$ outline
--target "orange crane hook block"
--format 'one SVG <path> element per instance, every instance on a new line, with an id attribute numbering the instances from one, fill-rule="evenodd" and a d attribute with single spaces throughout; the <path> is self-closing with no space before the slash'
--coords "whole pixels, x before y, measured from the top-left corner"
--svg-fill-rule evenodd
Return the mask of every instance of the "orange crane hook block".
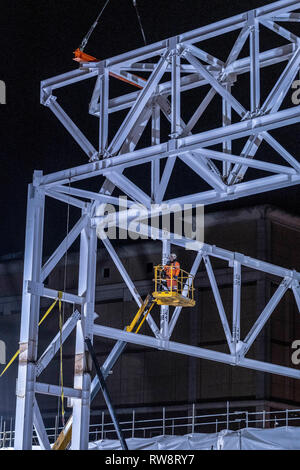
<path id="1" fill-rule="evenodd" d="M 77 48 L 74 52 L 75 57 L 73 59 L 74 61 L 79 62 L 96 62 L 99 60 L 94 57 L 85 53 L 79 48 Z"/>
<path id="2" fill-rule="evenodd" d="M 80 63 L 89 62 L 98 62 L 99 60 L 92 56 L 85 53 L 79 48 L 77 48 L 74 52 L 75 58 L 74 56 L 73 60 Z M 146 81 L 145 79 L 137 76 L 133 74 L 130 74 L 132 79 L 128 78 L 126 78 L 123 76 L 116 73 L 110 72 L 109 71 L 109 75 L 120 80 L 135 86 L 135 87 L 140 88 L 144 88 L 135 81 L 134 80 L 134 76 L 135 77 L 140 80 Z"/>

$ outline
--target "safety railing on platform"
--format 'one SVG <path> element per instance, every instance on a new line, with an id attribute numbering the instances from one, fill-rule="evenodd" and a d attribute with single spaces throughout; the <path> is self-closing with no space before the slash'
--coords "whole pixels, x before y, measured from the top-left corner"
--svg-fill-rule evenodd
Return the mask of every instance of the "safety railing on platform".
<path id="1" fill-rule="evenodd" d="M 190 405 L 181 416 L 176 415 L 166 407 L 162 407 L 160 411 L 155 413 L 159 416 L 152 418 L 143 418 L 137 419 L 138 410 L 132 410 L 130 419 L 120 420 L 120 425 L 126 438 L 135 437 L 143 438 L 161 435 L 178 435 L 198 433 L 217 433 L 224 429 L 235 430 L 252 427 L 269 428 L 273 428 L 281 426 L 300 426 L 300 409 L 272 410 L 255 411 L 241 410 L 230 410 L 228 404 L 226 412 L 222 413 L 213 413 L 199 414 L 196 409 L 197 405 Z M 106 412 L 101 412 L 101 423 L 90 424 L 89 438 L 90 442 L 105 439 L 116 439 L 115 430 L 109 416 Z M 5 419 L 0 416 L 0 449 L 9 448 L 13 448 L 14 444 L 14 419 Z M 46 429 L 50 443 L 54 443 L 62 429 L 57 423 L 57 418 L 54 426 Z M 33 445 L 39 445 L 36 434 L 34 432 Z"/>
<path id="2" fill-rule="evenodd" d="M 155 294 L 164 291 L 168 291 L 169 293 L 173 293 L 183 295 L 188 298 L 194 300 L 194 276 L 187 272 L 175 266 L 169 265 L 158 265 L 154 267 L 154 272 Z"/>

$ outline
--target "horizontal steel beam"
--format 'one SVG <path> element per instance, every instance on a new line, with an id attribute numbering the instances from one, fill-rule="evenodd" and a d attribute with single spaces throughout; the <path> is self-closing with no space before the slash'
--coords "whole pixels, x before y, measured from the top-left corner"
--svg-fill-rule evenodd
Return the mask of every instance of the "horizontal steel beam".
<path id="1" fill-rule="evenodd" d="M 58 299 L 59 295 L 59 291 L 45 287 L 43 283 L 39 283 L 31 281 L 27 281 L 27 292 L 37 296 L 44 297 L 54 299 Z M 61 301 L 73 304 L 81 305 L 85 302 L 85 298 L 71 293 L 61 292 Z"/>
<path id="2" fill-rule="evenodd" d="M 159 144 L 147 148 L 105 159 L 101 161 L 94 162 L 42 176 L 40 180 L 40 185 L 45 187 L 77 181 L 93 176 L 97 176 L 101 174 L 107 175 L 112 170 L 118 168 L 124 168 L 146 163 L 156 158 L 175 157 L 181 154 L 192 151 L 220 143 L 227 139 L 234 140 L 258 133 L 268 130 L 286 126 L 299 122 L 300 118 L 300 106 L 295 106 L 290 108 L 263 116 L 250 119 L 240 122 L 208 131 L 177 139 L 177 147 L 174 148 L 174 141 L 171 141 L 173 148 L 170 149 L 168 143 Z"/>
<path id="3" fill-rule="evenodd" d="M 295 49 L 295 43 L 289 44 L 262 52 L 258 55 L 259 67 L 264 68 L 290 59 Z M 247 58 L 238 59 L 224 67 L 222 74 L 223 77 L 228 77 L 248 73 L 251 67 L 251 57 L 245 57 Z M 137 97 L 139 92 L 132 92 L 109 100 L 109 112 L 111 113 L 125 109 L 132 106 Z M 197 73 L 195 73 L 188 76 L 182 76 L 180 82 L 180 91 L 182 92 L 209 84 L 209 81 Z M 166 81 L 158 86 L 157 91 L 154 96 L 164 95 L 168 96 L 171 92 L 172 81 Z M 211 70 L 211 66 L 205 66 L 207 71 Z M 211 71 L 217 78 L 219 74 L 213 71 Z M 99 111 L 92 113 L 96 116 L 99 116 Z"/>
<path id="4" fill-rule="evenodd" d="M 232 252 L 228 250 L 204 243 L 201 243 L 185 237 L 179 239 L 173 234 L 159 229 L 155 231 L 155 239 L 162 240 L 166 237 L 169 239 L 171 244 L 183 247 L 188 246 L 190 250 L 193 250 L 193 243 L 194 245 L 194 250 L 200 253 L 204 256 L 208 255 L 216 258 L 226 260 L 231 265 L 234 261 L 238 261 L 242 265 L 249 268 L 283 278 L 286 277 L 298 281 L 300 280 L 300 273 L 294 270 L 283 268 L 279 266 L 263 261 L 247 256 L 237 252 Z M 150 239 L 153 233 L 153 227 L 141 223 L 136 232 L 145 235 L 148 235 Z M 135 231 L 133 227 L 131 231 Z"/>
<path id="5" fill-rule="evenodd" d="M 213 160 L 226 161 L 234 163 L 239 163 L 251 168 L 253 168 L 265 171 L 272 173 L 286 174 L 295 175 L 300 174 L 300 164 L 297 172 L 295 168 L 292 168 L 287 166 L 270 163 L 259 160 L 254 160 L 234 155 L 207 149 L 201 149 L 200 153 L 203 156 L 209 158 Z"/>
<path id="6" fill-rule="evenodd" d="M 227 364 L 234 366 L 238 365 L 239 366 L 252 369 L 290 377 L 300 379 L 300 371 L 296 369 L 254 360 L 243 358 L 239 364 L 236 364 L 236 357 L 233 355 L 184 344 L 171 341 L 165 341 L 144 335 L 127 332 L 113 328 L 98 325 L 94 325 L 94 335 L 117 340 L 121 340 L 126 342 L 156 349 L 168 351 L 176 353 Z"/>
<path id="7" fill-rule="evenodd" d="M 97 75 L 104 66 L 113 72 L 114 68 L 117 72 L 121 67 L 134 67 L 129 62 L 123 64 L 117 61 L 117 65 L 113 65 L 114 59 L 111 60 L 106 61 L 82 64 L 80 68 L 70 72 L 45 80 L 41 84 L 41 102 L 47 106 L 49 103 L 49 99 L 53 90 L 75 83 L 79 81 L 92 78 Z M 259 54 L 259 67 L 263 67 L 288 59 L 293 50 L 294 44 L 288 44 L 288 45 L 265 51 Z M 247 57 L 242 59 L 236 60 L 224 68 L 222 73 L 224 77 L 232 73 L 240 74 L 241 73 L 246 73 L 250 70 L 251 58 Z M 109 103 L 109 111 L 112 112 L 130 107 L 138 96 L 138 92 L 121 96 L 110 100 Z M 190 89 L 189 83 L 192 87 L 206 85 L 208 82 L 195 73 L 193 77 L 182 77 L 180 87 L 182 91 Z M 148 46 L 151 51 L 162 53 L 168 45 L 168 41 L 163 41 L 154 45 Z M 166 93 L 171 93 L 171 81 L 158 85 L 157 94 Z M 140 64 L 139 69 L 152 71 L 158 64 L 146 64 Z M 217 69 L 214 70 L 210 65 L 206 69 L 216 73 Z M 127 53 L 130 57 L 135 56 L 136 51 Z M 188 45 L 192 42 L 185 41 Z M 94 112 L 95 116 L 100 112 Z M 239 18 L 246 15 L 239 15 Z M 230 24 L 232 19 L 228 19 Z M 143 47 L 141 51 L 146 50 Z"/>
<path id="8" fill-rule="evenodd" d="M 175 204 L 179 203 L 184 204 L 191 204 L 195 205 L 200 204 L 207 205 L 225 201 L 234 200 L 239 198 L 261 193 L 291 186 L 300 184 L 299 176 L 295 176 L 291 177 L 287 175 L 275 175 L 246 182 L 240 183 L 230 186 L 234 189 L 232 191 L 228 190 L 225 192 L 217 192 L 214 190 L 193 194 L 189 196 L 185 196 L 181 198 L 176 198 L 169 200 L 163 202 L 166 204 Z"/>
<path id="9" fill-rule="evenodd" d="M 282 13 L 282 14 L 274 16 L 269 17 L 274 21 L 279 22 L 300 22 L 300 13 Z"/>
<path id="10" fill-rule="evenodd" d="M 75 196 L 91 200 L 99 201 L 101 203 L 108 204 L 117 205 L 122 207 L 122 198 L 119 198 L 100 193 L 98 193 L 69 186 L 57 185 L 59 186 L 55 186 L 55 192 L 58 192 L 67 194 L 71 194 Z M 124 207 L 129 207 L 135 203 L 130 201 L 127 198 L 125 203 L 124 201 Z"/>
<path id="11" fill-rule="evenodd" d="M 41 101 L 43 105 L 46 99 L 51 95 L 53 90 L 73 84 L 83 80 L 90 79 L 98 74 L 98 69 L 90 69 L 80 68 L 45 80 L 41 81 Z"/>
<path id="12" fill-rule="evenodd" d="M 86 202 L 85 202 L 81 200 L 59 192 L 60 191 L 55 191 L 50 189 L 45 191 L 45 195 L 52 198 L 65 203 L 81 209 L 81 210 L 86 208 Z"/>
<path id="13" fill-rule="evenodd" d="M 35 393 L 36 393 L 55 396 L 61 396 L 62 390 L 60 386 L 45 383 L 37 382 L 35 384 Z M 81 398 L 81 390 L 68 387 L 63 387 L 63 389 L 64 397 L 69 398 Z"/>
<path id="14" fill-rule="evenodd" d="M 274 2 L 258 8 L 255 11 L 255 15 L 257 18 L 267 16 L 273 15 L 275 14 L 289 12 L 300 8 L 300 2 L 295 0 L 280 0 L 275 2 Z"/>

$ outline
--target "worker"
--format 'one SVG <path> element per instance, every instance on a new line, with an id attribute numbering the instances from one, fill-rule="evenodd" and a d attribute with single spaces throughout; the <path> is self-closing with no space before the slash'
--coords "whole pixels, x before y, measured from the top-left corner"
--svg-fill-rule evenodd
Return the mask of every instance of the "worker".
<path id="1" fill-rule="evenodd" d="M 166 276 L 166 281 L 168 290 L 171 291 L 177 291 L 178 287 L 178 278 L 180 271 L 180 265 L 178 261 L 176 261 L 177 257 L 176 253 L 171 253 L 169 257 L 169 262 L 163 268 L 163 270 Z"/>

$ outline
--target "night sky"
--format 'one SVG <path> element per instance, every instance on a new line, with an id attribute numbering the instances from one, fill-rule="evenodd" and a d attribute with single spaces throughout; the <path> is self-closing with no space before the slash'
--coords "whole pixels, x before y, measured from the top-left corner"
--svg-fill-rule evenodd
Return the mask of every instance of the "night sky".
<path id="1" fill-rule="evenodd" d="M 86 156 L 48 109 L 39 104 L 39 86 L 41 80 L 69 71 L 78 66 L 72 60 L 73 54 L 103 5 L 105 0 L 1 0 L 1 68 L 0 79 L 5 81 L 7 89 L 7 105 L 0 105 L 2 178 L 1 185 L 1 234 L 0 255 L 23 251 L 24 245 L 27 184 L 32 181 L 33 169 L 42 169 L 44 174 L 88 162 Z M 216 0 L 137 0 L 148 44 L 266 4 L 266 1 Z M 136 16 L 131 0 L 111 0 L 101 20 L 85 51 L 102 59 L 143 46 L 143 42 Z M 207 211 L 220 210 L 266 203 L 275 205 L 291 212 L 300 214 L 299 203 L 299 191 L 296 186 L 228 203 L 208 207 Z M 74 120 L 81 123 L 88 136 L 97 123 L 97 119 L 88 115 L 88 107 L 93 83 L 57 93 L 63 105 Z M 56 203 L 48 203 L 50 218 L 46 220 L 47 239 L 44 252 L 49 252 L 64 237 L 66 207 L 56 209 Z M 293 126 L 293 134 L 289 129 L 277 133 L 278 138 L 297 159 L 299 152 L 299 127 Z M 197 186 L 188 170 L 179 168 L 175 177 L 182 181 L 185 175 L 192 192 L 197 192 Z M 215 42 L 213 53 L 224 60 L 227 52 L 222 42 Z M 195 98 L 192 94 L 183 105 L 187 118 L 193 111 L 188 112 Z M 276 38 L 269 34 L 263 48 L 276 47 Z M 263 93 L 269 91 L 269 77 L 263 73 Z M 213 109 L 208 115 L 204 126 L 212 127 L 214 115 Z M 141 187 L 147 187 L 148 181 L 143 175 L 136 173 Z M 248 90 L 237 90 L 237 94 L 248 96 Z M 117 93 L 119 85 L 114 85 L 113 91 Z M 286 43 L 279 38 L 278 45 Z M 291 23 L 286 24 L 292 31 Z M 96 183 L 100 187 L 99 179 Z"/>

